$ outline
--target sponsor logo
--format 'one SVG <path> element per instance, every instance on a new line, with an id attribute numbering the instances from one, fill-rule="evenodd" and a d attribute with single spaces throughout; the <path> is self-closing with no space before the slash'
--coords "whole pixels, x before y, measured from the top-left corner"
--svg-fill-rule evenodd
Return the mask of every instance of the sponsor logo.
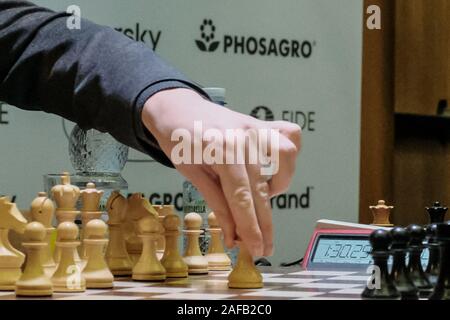
<path id="1" fill-rule="evenodd" d="M 151 193 L 149 197 L 149 200 L 151 204 L 156 205 L 174 205 L 174 208 L 178 211 L 183 211 L 183 192 L 173 194 L 169 193 Z"/>
<path id="2" fill-rule="evenodd" d="M 282 120 L 287 121 L 298 124 L 302 129 L 304 131 L 312 132 L 316 131 L 316 111 L 292 110 L 283 110 L 279 111 L 281 115 L 275 115 L 274 111 L 266 106 L 257 106 L 251 110 L 250 115 L 255 118 L 266 121 Z"/>
<path id="3" fill-rule="evenodd" d="M 288 58 L 302 58 L 307 59 L 312 56 L 314 47 L 316 46 L 316 41 L 312 40 L 303 40 L 251 35 L 247 35 L 225 34 L 221 37 L 217 36 L 217 28 L 212 19 L 205 18 L 200 26 L 200 39 L 195 39 L 195 44 L 200 51 L 210 53 L 220 51 L 226 54 L 254 55 L 265 56 L 270 56 Z"/>
<path id="4" fill-rule="evenodd" d="M 161 30 L 155 31 L 141 26 L 140 23 L 136 23 L 133 27 L 119 27 L 113 28 L 117 31 L 122 33 L 129 38 L 138 42 L 142 42 L 146 44 L 150 45 L 153 50 L 156 50 L 161 38 L 162 32 Z"/>
<path id="5" fill-rule="evenodd" d="M 301 193 L 288 193 L 277 196 L 271 199 L 271 204 L 272 208 L 276 208 L 281 210 L 292 209 L 307 209 L 311 207 L 311 194 L 314 189 L 314 186 L 308 186 L 305 192 Z"/>
<path id="6" fill-rule="evenodd" d="M 252 116 L 255 118 L 266 121 L 271 121 L 275 120 L 274 113 L 268 107 L 264 106 L 258 106 L 252 110 L 250 114 Z"/>
<path id="7" fill-rule="evenodd" d="M 285 110 L 281 111 L 281 119 L 285 121 L 287 121 L 298 124 L 302 129 L 303 131 L 307 131 L 312 132 L 316 130 L 316 112 L 314 111 L 289 110 L 288 110 Z"/>
<path id="8" fill-rule="evenodd" d="M 220 43 L 219 41 L 215 41 L 215 34 L 216 28 L 211 19 L 204 19 L 204 20 L 200 27 L 201 36 L 201 40 L 196 40 L 196 44 L 198 48 L 202 51 L 213 52 L 218 48 Z"/>
<path id="9" fill-rule="evenodd" d="M 281 210 L 298 209 L 309 209 L 311 206 L 311 199 L 314 188 L 313 186 L 308 186 L 304 192 L 298 193 L 288 193 L 277 196 L 271 199 L 271 208 Z M 176 210 L 183 213 L 183 192 L 173 193 L 159 193 L 155 192 L 150 194 L 149 199 L 150 203 L 154 205 L 173 205 Z M 199 210 L 191 210 L 195 208 L 190 208 L 191 211 L 198 211 L 202 212 L 206 209 L 203 206 L 195 209 Z"/>

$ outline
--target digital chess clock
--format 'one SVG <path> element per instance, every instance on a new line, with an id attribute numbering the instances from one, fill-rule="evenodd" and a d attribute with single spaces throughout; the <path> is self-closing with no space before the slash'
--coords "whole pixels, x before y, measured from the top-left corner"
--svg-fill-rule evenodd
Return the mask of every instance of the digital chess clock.
<path id="1" fill-rule="evenodd" d="M 308 270 L 366 270 L 369 265 L 373 263 L 370 253 L 372 249 L 369 240 L 369 236 L 375 229 L 384 229 L 389 230 L 390 228 L 376 226 L 342 222 L 330 220 L 319 220 L 311 238 L 303 260 L 302 267 Z M 428 250 L 424 250 L 422 257 L 422 264 L 426 265 L 428 258 Z"/>

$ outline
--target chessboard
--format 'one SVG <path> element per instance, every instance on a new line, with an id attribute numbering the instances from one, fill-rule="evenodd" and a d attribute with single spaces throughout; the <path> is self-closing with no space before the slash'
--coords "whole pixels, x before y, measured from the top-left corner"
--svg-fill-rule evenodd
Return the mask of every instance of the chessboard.
<path id="1" fill-rule="evenodd" d="M 52 297 L 46 298 L 26 298 L 16 297 L 14 292 L 0 292 L 0 300 L 21 300 L 25 299 L 66 300 L 177 300 L 350 300 L 361 300 L 361 294 L 369 277 L 368 273 L 361 273 L 350 271 L 327 271 L 305 270 L 300 267 L 277 268 L 267 267 L 260 267 L 264 281 L 264 287 L 260 289 L 228 289 L 228 271 L 212 271 L 207 275 L 190 276 L 183 279 L 172 278 L 162 282 L 143 282 L 133 281 L 127 277 L 115 278 L 113 289 L 88 289 L 82 293 L 54 293 Z"/>

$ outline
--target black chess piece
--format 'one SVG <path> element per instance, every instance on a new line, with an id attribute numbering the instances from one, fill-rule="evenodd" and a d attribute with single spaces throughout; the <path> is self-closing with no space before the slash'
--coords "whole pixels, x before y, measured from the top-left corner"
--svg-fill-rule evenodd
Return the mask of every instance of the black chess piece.
<path id="1" fill-rule="evenodd" d="M 450 300 L 450 224 L 448 221 L 447 223 L 437 224 L 437 240 L 440 244 L 440 269 L 439 274 L 436 285 L 432 294 L 429 299 L 432 300 Z"/>
<path id="2" fill-rule="evenodd" d="M 440 246 L 437 240 L 437 225 L 438 224 L 434 223 L 427 226 L 426 230 L 427 236 L 427 245 L 429 252 L 429 258 L 427 266 L 425 272 L 430 282 L 433 287 L 436 285 L 439 272 L 440 248 Z"/>
<path id="3" fill-rule="evenodd" d="M 406 253 L 409 251 L 407 247 L 410 240 L 410 236 L 408 232 L 405 228 L 400 227 L 396 227 L 390 230 L 392 240 L 391 251 L 393 255 L 393 264 L 391 272 L 392 277 L 395 285 L 397 289 L 400 293 L 403 300 L 417 300 L 419 297 L 419 292 L 412 281 L 409 274 L 408 268 L 406 268 Z"/>
<path id="4" fill-rule="evenodd" d="M 410 237 L 409 248 L 410 252 L 409 257 L 409 262 L 407 266 L 408 271 L 411 279 L 414 285 L 419 291 L 419 295 L 422 297 L 427 297 L 433 292 L 433 287 L 430 282 L 423 269 L 421 258 L 422 251 L 424 250 L 423 242 L 425 238 L 426 234 L 425 229 L 421 226 L 413 224 L 407 227 Z"/>
<path id="5" fill-rule="evenodd" d="M 375 273 L 375 281 L 368 284 L 362 293 L 362 298 L 369 299 L 399 299 L 400 295 L 395 287 L 391 276 L 388 271 L 388 264 L 387 262 L 390 255 L 389 251 L 389 247 L 391 243 L 391 236 L 388 231 L 379 229 L 372 232 L 369 238 L 372 248 L 371 254 L 374 262 L 374 266 L 378 267 L 379 273 L 379 280 Z"/>
<path id="6" fill-rule="evenodd" d="M 433 205 L 432 207 L 426 207 L 426 211 L 427 210 L 429 214 L 430 224 L 437 223 L 444 223 L 445 219 L 445 215 L 449 208 L 441 206 L 440 202 L 436 201 Z"/>

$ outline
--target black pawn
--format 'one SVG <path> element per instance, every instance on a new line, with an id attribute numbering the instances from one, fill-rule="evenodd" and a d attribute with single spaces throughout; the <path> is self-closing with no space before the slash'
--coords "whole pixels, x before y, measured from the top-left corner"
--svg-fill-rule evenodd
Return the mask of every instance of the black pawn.
<path id="1" fill-rule="evenodd" d="M 378 267 L 380 272 L 379 283 L 372 283 L 373 287 L 369 289 L 369 285 L 365 288 L 361 296 L 366 299 L 397 299 L 401 297 L 394 285 L 388 270 L 389 247 L 391 243 L 391 236 L 388 231 L 382 230 L 376 230 L 371 233 L 369 238 L 372 248 L 371 254 L 374 262 L 374 265 Z M 375 282 L 379 279 L 375 278 Z"/>
<path id="2" fill-rule="evenodd" d="M 437 240 L 440 244 L 440 270 L 438 278 L 437 283 L 431 296 L 430 297 L 431 300 L 450 300 L 450 225 L 447 221 L 447 223 L 439 224 L 437 226 Z"/>
<path id="3" fill-rule="evenodd" d="M 400 227 L 396 227 L 390 230 L 392 238 L 392 242 L 391 251 L 393 255 L 393 264 L 391 272 L 392 277 L 395 285 L 397 289 L 400 293 L 403 300 L 416 300 L 419 298 L 419 294 L 418 290 L 414 285 L 410 277 L 408 269 L 406 267 L 406 254 L 408 251 L 407 247 L 410 240 L 409 234 L 405 228 Z"/>
<path id="4" fill-rule="evenodd" d="M 445 215 L 448 209 L 449 208 L 441 206 L 440 202 L 435 202 L 432 207 L 426 207 L 426 211 L 427 210 L 429 214 L 430 224 L 437 223 L 443 223 L 445 220 Z"/>
<path id="5" fill-rule="evenodd" d="M 425 229 L 421 226 L 413 224 L 407 227 L 407 231 L 409 232 L 410 236 L 410 241 L 409 246 L 410 250 L 409 261 L 407 268 L 414 285 L 419 291 L 420 297 L 428 297 L 432 293 L 433 287 L 430 282 L 423 269 L 421 259 L 421 255 L 424 248 L 423 242 L 425 239 L 426 234 Z"/>
<path id="6" fill-rule="evenodd" d="M 432 286 L 435 287 L 439 273 L 440 251 L 440 246 L 437 240 L 437 223 L 432 224 L 428 225 L 426 231 L 428 240 L 427 242 L 427 246 L 429 250 L 429 258 L 427 266 L 425 271 Z"/>

